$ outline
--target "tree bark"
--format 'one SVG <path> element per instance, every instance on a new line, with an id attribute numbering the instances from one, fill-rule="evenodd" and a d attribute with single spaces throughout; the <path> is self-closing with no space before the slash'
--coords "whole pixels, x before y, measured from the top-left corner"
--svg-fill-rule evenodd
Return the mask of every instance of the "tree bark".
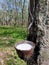
<path id="1" fill-rule="evenodd" d="M 40 46 L 42 43 L 43 36 L 45 35 L 44 27 L 46 26 L 44 26 L 42 29 L 43 22 L 45 24 L 45 20 L 44 20 L 46 17 L 46 12 L 45 7 L 44 10 L 45 10 L 43 14 L 42 12 L 43 16 L 43 18 L 42 23 L 43 21 L 42 25 L 41 26 L 41 22 L 39 18 L 40 6 L 40 0 L 30 0 L 30 1 L 29 5 L 30 3 L 29 8 L 29 14 L 28 18 L 29 24 L 28 28 L 29 32 L 27 39 L 28 40 L 34 42 L 35 44 L 34 54 L 33 54 L 30 58 L 29 60 L 28 58 L 27 65 L 41 65 L 39 64 L 38 64 L 37 59 L 38 61 L 38 57 L 40 54 Z M 44 3 L 46 3 L 45 1 Z M 45 17 L 44 15 L 45 13 Z M 42 11 L 43 11 L 43 10 L 42 9 Z"/>
<path id="2" fill-rule="evenodd" d="M 34 42 L 35 43 L 36 47 L 35 47 L 35 50 L 34 50 L 35 52 L 34 52 L 34 55 L 31 56 L 31 58 L 27 61 L 27 65 L 38 65 L 37 60 L 39 54 L 40 46 L 39 43 L 37 44 L 36 40 L 37 42 L 38 22 L 39 22 L 39 0 L 30 0 L 30 5 L 29 5 L 29 17 L 28 17 L 28 20 L 29 20 L 29 27 L 31 23 L 32 23 L 31 27 L 29 28 L 29 33 L 27 38 L 27 40 Z M 37 44 L 37 45 L 36 44 Z"/>
<path id="3" fill-rule="evenodd" d="M 24 0 L 22 8 L 22 27 L 24 23 L 24 15 L 23 17 L 24 13 L 24 12 L 25 0 Z"/>

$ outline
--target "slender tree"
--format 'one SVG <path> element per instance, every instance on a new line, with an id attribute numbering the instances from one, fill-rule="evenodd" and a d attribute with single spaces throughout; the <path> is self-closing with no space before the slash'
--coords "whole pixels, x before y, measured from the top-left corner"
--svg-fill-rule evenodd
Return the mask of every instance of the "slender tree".
<path id="1" fill-rule="evenodd" d="M 22 26 L 24 22 L 24 14 L 23 16 L 24 12 L 25 2 L 25 0 L 24 0 L 22 8 Z"/>

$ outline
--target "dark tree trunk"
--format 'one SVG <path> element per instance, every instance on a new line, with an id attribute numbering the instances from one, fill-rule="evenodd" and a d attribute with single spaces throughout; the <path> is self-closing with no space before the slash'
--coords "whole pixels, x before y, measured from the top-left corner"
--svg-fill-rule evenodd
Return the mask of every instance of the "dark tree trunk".
<path id="1" fill-rule="evenodd" d="M 29 30 L 29 34 L 28 37 L 29 35 L 28 40 L 31 41 L 32 41 L 36 43 L 37 33 L 36 34 L 37 30 L 37 26 L 39 21 L 39 0 L 30 0 L 29 11 L 29 16 L 28 18 L 29 24 L 28 24 L 29 26 L 32 22 L 32 25 L 30 29 Z M 32 39 L 32 37 L 33 37 L 33 38 Z"/>
<path id="2" fill-rule="evenodd" d="M 39 0 L 30 0 L 29 11 L 29 18 L 28 16 L 29 24 L 28 28 L 32 22 L 32 24 L 30 28 L 27 29 L 29 29 L 29 33 L 27 39 L 28 40 L 34 42 L 36 46 L 35 45 L 34 55 L 31 56 L 29 60 L 28 58 L 27 64 L 30 65 L 38 65 L 37 61 L 39 53 L 40 47 L 39 41 L 37 44 L 36 40 L 37 42 L 37 35 L 38 29 L 39 17 Z"/>
<path id="3" fill-rule="evenodd" d="M 29 24 L 28 23 L 29 27 L 28 25 L 29 34 L 28 35 L 27 40 L 34 42 L 35 44 L 35 45 L 34 53 L 30 58 L 29 60 L 28 58 L 27 65 L 36 65 L 40 65 L 40 63 L 38 64 L 37 59 L 38 61 L 38 56 L 40 55 L 39 51 L 40 53 L 40 45 L 44 43 L 48 43 L 44 40 L 46 40 L 45 36 L 46 38 L 45 30 L 46 32 L 45 24 L 46 20 L 46 16 L 47 4 L 47 0 L 30 0 L 29 10 L 29 14 L 28 18 Z M 41 21 L 39 17 L 43 18 L 41 19 Z M 40 12 L 41 15 L 39 15 Z M 44 37 L 43 38 L 43 36 L 44 36 Z"/>

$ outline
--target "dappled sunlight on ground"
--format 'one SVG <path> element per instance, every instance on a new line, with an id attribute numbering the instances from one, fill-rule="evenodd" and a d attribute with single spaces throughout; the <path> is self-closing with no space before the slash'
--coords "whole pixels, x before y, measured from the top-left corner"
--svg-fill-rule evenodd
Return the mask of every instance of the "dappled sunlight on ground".
<path id="1" fill-rule="evenodd" d="M 24 28 L 22 33 L 21 28 L 17 27 L 19 28 L 11 27 L 0 27 L 0 65 L 26 65 L 26 63 L 18 57 L 18 56 L 15 49 L 14 50 L 15 43 L 16 43 L 25 39 L 26 35 L 26 31 L 25 33 L 26 28 L 25 30 Z"/>
<path id="2" fill-rule="evenodd" d="M 25 62 L 21 60 L 17 57 L 19 56 L 17 55 L 15 50 L 14 47 L 7 47 L 5 48 L 0 48 L 0 64 L 3 65 L 27 65 L 24 63 Z"/>

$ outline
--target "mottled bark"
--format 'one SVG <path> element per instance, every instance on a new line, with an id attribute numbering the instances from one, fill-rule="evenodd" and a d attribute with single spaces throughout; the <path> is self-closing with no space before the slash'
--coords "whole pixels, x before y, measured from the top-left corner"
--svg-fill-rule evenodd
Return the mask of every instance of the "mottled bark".
<path id="1" fill-rule="evenodd" d="M 27 40 L 34 42 L 36 45 L 35 50 L 34 48 L 34 53 L 31 57 L 29 60 L 28 58 L 27 65 L 38 65 L 37 60 L 39 53 L 40 48 L 40 44 L 36 42 L 37 40 L 37 36 L 38 28 L 39 16 L 39 0 L 30 0 L 29 13 L 29 24 L 31 24 L 32 22 L 32 26 L 29 28 L 29 32 Z M 30 26 L 31 25 L 29 25 L 29 26 Z"/>
<path id="2" fill-rule="evenodd" d="M 41 0 L 30 0 L 30 6 L 29 6 L 29 17 L 28 20 L 29 20 L 29 25 L 30 27 L 27 28 L 29 29 L 29 33 L 27 38 L 27 40 L 34 42 L 35 43 L 34 55 L 32 55 L 30 59 L 28 59 L 28 61 L 27 61 L 27 65 L 40 65 L 41 64 L 41 62 L 38 64 L 37 60 L 38 60 L 38 56 L 40 55 L 40 46 L 41 46 L 41 44 L 44 44 L 45 43 L 45 41 L 46 40 L 45 37 L 47 36 L 45 35 L 45 30 L 46 30 L 45 23 L 46 22 L 46 8 L 47 8 L 47 1 L 46 0 L 43 0 L 41 1 Z M 30 26 L 30 24 L 32 25 Z M 41 18 L 41 19 L 40 18 Z M 32 23 L 32 24 L 31 24 Z M 45 36 L 44 35 L 45 35 Z M 44 41 L 44 42 L 43 41 Z"/>

